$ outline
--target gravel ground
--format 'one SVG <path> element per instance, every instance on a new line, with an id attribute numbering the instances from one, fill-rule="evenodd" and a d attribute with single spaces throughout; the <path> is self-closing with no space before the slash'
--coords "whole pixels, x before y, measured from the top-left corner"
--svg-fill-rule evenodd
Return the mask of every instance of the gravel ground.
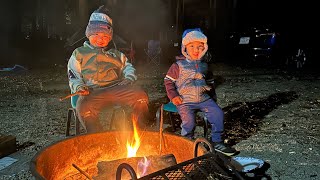
<path id="1" fill-rule="evenodd" d="M 320 179 L 320 130 L 318 121 L 320 116 L 320 81 L 319 74 L 296 72 L 290 73 L 275 69 L 249 68 L 232 67 L 224 64 L 212 64 L 216 78 L 217 87 L 218 103 L 227 113 L 234 112 L 241 107 L 247 115 L 233 113 L 226 121 L 226 128 L 227 134 L 237 149 L 241 151 L 240 156 L 247 156 L 262 159 L 270 164 L 267 174 L 273 179 Z M 60 102 L 58 98 L 69 94 L 65 66 L 56 66 L 49 69 L 31 70 L 17 74 L 4 73 L 0 74 L 0 92 L 1 96 L 0 105 L 0 116 L 1 122 L 0 133 L 6 135 L 12 135 L 16 137 L 18 142 L 18 151 L 9 156 L 19 161 L 0 171 L 0 179 L 6 180 L 11 179 L 34 179 L 29 170 L 29 164 L 31 159 L 40 149 L 65 138 L 65 129 L 66 113 L 70 104 L 69 100 Z M 139 74 L 139 82 L 147 91 L 152 102 L 149 109 L 153 113 L 166 96 L 162 82 L 165 70 L 159 70 L 163 72 L 152 71 L 148 74 Z M 268 111 L 253 111 L 252 104 L 265 101 L 268 97 L 285 92 L 293 92 L 297 97 L 283 102 L 279 103 L 267 109 L 260 104 L 260 108 L 264 108 Z M 247 127 L 251 123 L 245 123 L 246 119 L 256 121 L 255 128 Z M 241 131 L 232 129 L 236 127 L 240 127 L 239 122 L 242 122 Z"/>

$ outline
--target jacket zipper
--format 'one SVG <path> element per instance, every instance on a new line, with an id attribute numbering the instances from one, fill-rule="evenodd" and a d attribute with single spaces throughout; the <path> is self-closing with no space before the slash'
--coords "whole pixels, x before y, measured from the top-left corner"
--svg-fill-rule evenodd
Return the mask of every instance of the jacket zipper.
<path id="1" fill-rule="evenodd" d="M 197 101 L 198 103 L 200 100 L 200 91 L 197 83 L 196 86 L 196 91 L 197 95 L 196 93 Z M 199 63 L 200 62 L 196 61 L 195 65 L 196 69 L 195 74 L 195 77 L 198 72 L 199 70 Z M 198 83 L 196 80 L 198 79 L 196 79 L 194 80 Z"/>

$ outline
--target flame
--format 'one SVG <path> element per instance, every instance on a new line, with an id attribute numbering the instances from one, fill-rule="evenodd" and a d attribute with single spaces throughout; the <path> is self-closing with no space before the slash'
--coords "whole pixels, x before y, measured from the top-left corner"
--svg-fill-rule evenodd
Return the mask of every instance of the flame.
<path id="1" fill-rule="evenodd" d="M 133 139 L 131 143 L 130 144 L 127 140 L 126 148 L 127 146 L 127 158 L 134 157 L 136 157 L 136 155 L 141 143 L 141 138 L 139 135 L 137 125 L 138 117 L 135 115 L 132 116 L 133 128 Z M 147 174 L 147 170 L 151 163 L 151 160 L 148 160 L 145 155 L 144 157 L 145 158 L 138 162 L 137 167 L 137 174 L 138 178 L 139 178 L 146 175 Z"/>
<path id="2" fill-rule="evenodd" d="M 139 149 L 141 141 L 140 143 L 140 137 L 138 133 L 137 125 L 137 121 L 138 119 L 136 115 L 134 115 L 132 116 L 133 126 L 133 130 L 134 136 L 133 136 L 134 138 L 132 142 L 130 144 L 127 140 L 127 146 L 126 144 L 127 150 L 127 155 L 128 159 L 130 157 L 136 157 L 137 150 Z"/>
<path id="3" fill-rule="evenodd" d="M 144 159 L 138 162 L 138 166 L 137 169 L 139 178 L 145 176 L 147 174 L 147 170 L 151 163 L 151 160 L 149 160 L 145 157 L 147 156 L 144 156 Z"/>

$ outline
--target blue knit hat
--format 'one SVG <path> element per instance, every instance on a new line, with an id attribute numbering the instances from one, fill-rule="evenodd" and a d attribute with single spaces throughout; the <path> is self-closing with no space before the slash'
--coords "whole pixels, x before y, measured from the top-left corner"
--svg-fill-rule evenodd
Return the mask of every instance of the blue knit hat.
<path id="1" fill-rule="evenodd" d="M 111 36 L 112 38 L 113 32 L 112 23 L 112 19 L 108 16 L 109 12 L 108 11 L 104 6 L 100 6 L 99 8 L 92 13 L 90 17 L 89 22 L 86 28 L 86 32 L 85 33 L 88 38 L 92 35 L 96 34 L 97 33 L 105 33 Z"/>
<path id="2" fill-rule="evenodd" d="M 192 42 L 196 41 L 204 43 L 204 45 L 205 49 L 199 54 L 198 59 L 201 59 L 208 49 L 207 41 L 207 37 L 203 34 L 200 28 L 195 28 L 193 29 L 187 29 L 183 32 L 182 39 L 181 51 L 184 56 L 188 59 L 190 59 L 190 56 L 187 54 L 186 49 L 186 45 Z"/>

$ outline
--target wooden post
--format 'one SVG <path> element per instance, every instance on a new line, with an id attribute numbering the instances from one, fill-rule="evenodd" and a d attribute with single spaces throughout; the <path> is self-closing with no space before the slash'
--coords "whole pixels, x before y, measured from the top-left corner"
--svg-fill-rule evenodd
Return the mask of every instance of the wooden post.
<path id="1" fill-rule="evenodd" d="M 78 9 L 79 7 L 79 12 L 78 10 L 79 16 L 80 24 L 85 25 L 89 22 L 88 21 L 89 17 L 88 18 L 89 12 L 88 13 L 89 9 L 88 1 L 86 0 L 79 0 L 78 4 L 79 3 Z"/>
<path id="2" fill-rule="evenodd" d="M 217 0 L 214 0 L 213 5 L 213 29 L 216 30 L 217 26 Z"/>
<path id="3" fill-rule="evenodd" d="M 180 0 L 177 0 L 176 9 L 176 33 L 178 36 L 179 32 L 179 14 L 180 4 Z"/>

